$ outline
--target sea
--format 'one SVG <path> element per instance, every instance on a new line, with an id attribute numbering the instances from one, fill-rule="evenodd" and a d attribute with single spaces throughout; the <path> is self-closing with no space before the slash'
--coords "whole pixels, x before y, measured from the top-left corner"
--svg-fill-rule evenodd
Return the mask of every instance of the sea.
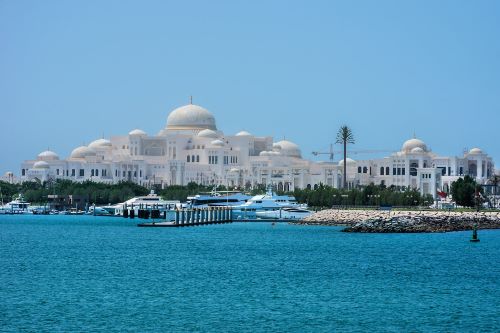
<path id="1" fill-rule="evenodd" d="M 479 230 L 480 243 L 470 243 L 471 232 L 412 234 L 368 234 L 342 233 L 340 227 L 303 226 L 252 222 L 178 228 L 138 228 L 138 220 L 87 216 L 0 216 L 0 332 L 500 332 L 500 230 Z"/>

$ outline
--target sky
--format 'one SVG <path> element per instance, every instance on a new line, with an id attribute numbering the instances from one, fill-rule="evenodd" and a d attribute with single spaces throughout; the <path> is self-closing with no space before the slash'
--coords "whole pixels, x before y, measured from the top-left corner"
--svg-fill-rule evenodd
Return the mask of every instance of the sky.
<path id="1" fill-rule="evenodd" d="M 19 175 L 21 161 L 35 158 L 38 153 L 49 148 L 64 158 L 76 147 L 102 137 L 124 135 L 138 127 L 152 136 L 165 127 L 167 115 L 174 109 L 189 103 L 189 96 L 193 96 L 193 103 L 205 107 L 215 116 L 218 128 L 229 135 L 243 130 L 262 136 L 273 135 L 276 141 L 285 138 L 298 144 L 305 159 L 328 160 L 328 155 L 312 156 L 311 151 L 328 151 L 339 127 L 345 124 L 352 128 L 356 143 L 349 147 L 353 159 L 376 158 L 390 153 L 354 154 L 356 150 L 398 151 L 404 141 L 416 135 L 438 154 L 444 156 L 460 156 L 465 148 L 479 147 L 500 163 L 500 1 L 384 1 L 151 1 L 51 1 L 0 0 L 0 174 L 10 170 Z"/>

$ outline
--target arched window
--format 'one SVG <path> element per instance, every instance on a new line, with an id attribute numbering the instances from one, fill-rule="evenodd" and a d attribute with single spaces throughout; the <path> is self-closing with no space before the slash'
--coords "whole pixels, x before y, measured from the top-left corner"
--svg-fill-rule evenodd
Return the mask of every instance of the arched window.
<path id="1" fill-rule="evenodd" d="M 195 156 L 193 154 L 191 157 L 191 160 L 194 164 L 195 160 Z"/>
<path id="2" fill-rule="evenodd" d="M 384 175 L 384 167 L 380 167 L 380 175 Z"/>
<path id="3" fill-rule="evenodd" d="M 199 162 L 200 161 L 200 157 L 198 154 L 196 157 L 196 162 Z"/>
<path id="4" fill-rule="evenodd" d="M 386 172 L 385 173 L 386 175 L 390 175 L 390 168 L 388 167 L 387 166 L 385 170 Z"/>
<path id="5" fill-rule="evenodd" d="M 358 168 L 358 173 L 361 173 L 362 171 L 362 169 L 360 165 Z"/>
<path id="6" fill-rule="evenodd" d="M 410 175 L 413 176 L 417 176 L 417 172 L 418 164 L 417 162 L 414 162 L 410 163 Z"/>
<path id="7" fill-rule="evenodd" d="M 189 164 L 190 160 L 190 155 L 187 155 L 187 161 Z"/>

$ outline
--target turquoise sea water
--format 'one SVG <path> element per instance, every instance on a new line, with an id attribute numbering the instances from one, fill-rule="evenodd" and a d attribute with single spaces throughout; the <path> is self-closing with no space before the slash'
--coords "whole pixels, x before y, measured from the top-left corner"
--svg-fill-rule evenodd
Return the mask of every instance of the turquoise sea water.
<path id="1" fill-rule="evenodd" d="M 364 332 L 500 332 L 500 230 L 479 231 L 480 244 L 469 243 L 470 232 L 438 234 L 363 234 L 341 233 L 337 227 L 310 227 L 263 223 L 245 223 L 183 228 L 138 228 L 135 221 L 116 218 L 49 216 L 0 216 L 0 331 L 57 332 L 155 332 Z"/>

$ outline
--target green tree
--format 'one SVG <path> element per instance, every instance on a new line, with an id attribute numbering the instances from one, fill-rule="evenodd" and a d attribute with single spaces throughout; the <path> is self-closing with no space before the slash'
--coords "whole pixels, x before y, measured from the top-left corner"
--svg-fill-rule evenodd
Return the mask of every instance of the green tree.
<path id="1" fill-rule="evenodd" d="M 353 144 L 355 143 L 354 136 L 351 129 L 346 125 L 342 125 L 337 133 L 336 142 L 338 144 L 342 144 L 343 146 L 343 154 L 344 158 L 343 159 L 343 187 L 347 189 L 347 177 L 346 173 L 347 163 L 347 144 Z"/>
<path id="2" fill-rule="evenodd" d="M 460 178 L 456 181 L 452 183 L 451 190 L 452 198 L 458 205 L 468 207 L 474 207 L 475 203 L 476 183 L 474 179 L 469 176 L 465 176 L 464 178 Z"/>

